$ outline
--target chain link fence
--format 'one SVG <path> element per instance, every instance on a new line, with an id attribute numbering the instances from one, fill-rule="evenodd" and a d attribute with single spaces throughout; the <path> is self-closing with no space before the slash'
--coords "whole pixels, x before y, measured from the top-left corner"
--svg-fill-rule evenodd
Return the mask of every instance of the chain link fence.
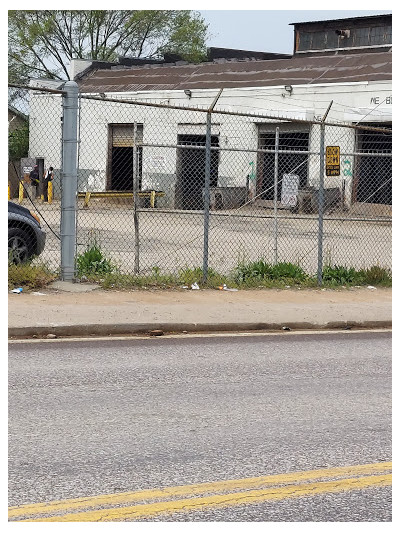
<path id="1" fill-rule="evenodd" d="M 177 273 L 186 268 L 212 269 L 226 275 L 239 265 L 262 259 L 269 264 L 289 262 L 299 265 L 309 274 L 317 274 L 323 264 L 340 265 L 359 269 L 378 265 L 391 269 L 391 154 L 391 130 L 378 125 L 358 126 L 317 122 L 243 113 L 206 107 L 193 109 L 159 103 L 130 101 L 125 98 L 107 98 L 79 95 L 77 178 L 76 209 L 76 256 L 78 260 L 89 248 L 101 250 L 102 256 L 121 274 Z M 40 217 L 47 235 L 45 248 L 39 257 L 55 269 L 60 267 L 60 247 L 61 199 L 63 192 L 63 96 L 60 91 L 26 90 L 10 88 L 11 107 L 21 110 L 29 126 L 28 153 L 19 159 L 11 157 L 18 180 L 9 180 L 9 195 L 13 201 L 34 210 Z M 47 184 L 42 178 L 50 166 L 54 169 L 51 196 L 46 203 Z M 29 172 L 37 164 L 41 182 L 37 191 L 30 184 Z M 22 198 L 19 179 L 24 187 Z"/>
<path id="2" fill-rule="evenodd" d="M 62 92 L 46 90 L 35 91 L 22 87 L 9 87 L 8 123 L 9 129 L 8 197 L 13 204 L 9 204 L 9 259 L 15 262 L 23 261 L 29 257 L 38 256 L 34 263 L 43 262 L 53 270 L 58 271 L 60 266 L 60 251 L 61 247 L 60 226 L 61 214 L 60 205 L 62 181 L 61 143 L 62 137 Z M 49 168 L 54 168 L 51 180 L 47 178 Z M 39 218 L 39 225 L 36 218 L 32 218 L 32 213 Z"/>

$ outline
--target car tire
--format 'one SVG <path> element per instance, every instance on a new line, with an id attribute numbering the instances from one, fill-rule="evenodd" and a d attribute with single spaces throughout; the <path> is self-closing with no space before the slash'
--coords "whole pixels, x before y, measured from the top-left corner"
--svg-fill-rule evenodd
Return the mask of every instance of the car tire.
<path id="1" fill-rule="evenodd" d="M 32 253 L 31 251 L 32 241 L 27 232 L 19 228 L 9 228 L 8 233 L 8 250 L 9 262 L 16 264 L 19 264 L 27 261 L 31 257 Z"/>

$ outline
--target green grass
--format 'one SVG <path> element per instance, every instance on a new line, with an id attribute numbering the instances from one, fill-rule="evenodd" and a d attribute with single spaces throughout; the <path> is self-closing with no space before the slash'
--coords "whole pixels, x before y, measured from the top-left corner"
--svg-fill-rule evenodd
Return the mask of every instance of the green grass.
<path id="1" fill-rule="evenodd" d="M 323 273 L 322 278 L 323 284 L 329 286 L 358 285 L 391 286 L 392 282 L 392 279 L 390 270 L 376 265 L 366 269 L 355 270 L 354 268 L 335 265 L 334 266 L 326 265 L 323 269 Z"/>
<path id="2" fill-rule="evenodd" d="M 392 275 L 390 270 L 379 266 L 378 264 L 367 269 L 363 269 L 360 271 L 364 279 L 366 284 L 371 285 L 392 286 Z"/>
<path id="3" fill-rule="evenodd" d="M 305 282 L 307 278 L 307 275 L 301 267 L 293 263 L 283 262 L 272 265 L 267 263 L 262 259 L 257 261 L 248 263 L 242 263 L 234 270 L 233 277 L 237 284 L 252 284 L 262 282 L 277 282 L 287 284 L 297 284 Z"/>
<path id="4" fill-rule="evenodd" d="M 175 274 L 161 274 L 161 267 L 153 267 L 151 275 L 122 275 L 118 273 L 112 273 L 96 277 L 101 286 L 106 289 L 127 289 L 131 288 L 144 289 L 152 288 L 157 289 L 178 289 L 184 287 L 190 289 L 193 283 L 197 283 L 200 288 L 212 288 L 217 289 L 225 284 L 230 288 L 246 289 L 263 288 L 279 288 L 294 287 L 305 288 L 318 287 L 316 275 L 309 275 L 298 265 L 287 262 L 282 262 L 272 266 L 261 259 L 257 261 L 248 263 L 242 262 L 228 275 L 221 274 L 209 268 L 207 281 L 203 283 L 203 270 L 199 267 L 186 267 Z M 387 269 L 377 266 L 359 270 L 350 267 L 336 266 L 324 266 L 322 287 L 328 287 L 332 288 L 368 285 L 390 287 L 392 283 L 391 272 Z"/>
<path id="5" fill-rule="evenodd" d="M 322 277 L 323 282 L 328 284 L 335 285 L 355 284 L 356 285 L 363 283 L 363 278 L 360 271 L 356 271 L 354 268 L 350 268 L 343 266 L 333 266 L 327 265 L 323 268 Z"/>
<path id="6" fill-rule="evenodd" d="M 305 288 L 318 287 L 316 275 L 309 276 L 299 265 L 287 262 L 282 262 L 275 265 L 268 264 L 262 259 L 248 263 L 242 262 L 228 275 L 223 275 L 210 268 L 207 281 L 203 283 L 203 270 L 199 267 L 185 267 L 175 274 L 162 273 L 161 267 L 153 266 L 151 273 L 144 275 L 121 274 L 113 263 L 103 255 L 100 248 L 92 242 L 85 252 L 77 257 L 78 277 L 97 283 L 104 289 L 117 289 L 121 290 L 138 289 L 153 289 L 166 290 L 179 289 L 183 287 L 191 288 L 192 284 L 197 283 L 200 288 L 206 288 L 217 289 L 225 284 L 230 288 L 236 288 L 242 290 L 260 288 L 281 288 L 292 287 Z M 332 288 L 373 285 L 379 287 L 392 287 L 392 276 L 390 270 L 377 265 L 364 269 L 357 270 L 351 267 L 336 265 L 326 265 L 323 270 L 323 280 L 322 287 Z M 51 270 L 44 264 L 32 265 L 32 262 L 19 265 L 9 264 L 8 269 L 8 288 L 22 287 L 26 290 L 37 290 L 45 287 L 58 277 L 57 273 Z"/>
<path id="7" fill-rule="evenodd" d="M 19 287 L 21 287 L 26 290 L 37 290 L 46 287 L 59 276 L 55 272 L 50 270 L 47 266 L 43 264 L 33 265 L 29 262 L 25 263 L 16 265 L 12 263 L 8 265 L 8 286 L 9 290 Z"/>

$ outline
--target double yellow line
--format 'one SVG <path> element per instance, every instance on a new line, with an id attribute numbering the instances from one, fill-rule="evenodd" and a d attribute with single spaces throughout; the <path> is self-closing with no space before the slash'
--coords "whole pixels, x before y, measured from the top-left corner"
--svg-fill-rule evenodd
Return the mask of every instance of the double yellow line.
<path id="1" fill-rule="evenodd" d="M 159 514 L 208 509 L 215 507 L 230 507 L 243 504 L 255 504 L 261 502 L 329 493 L 334 493 L 366 488 L 390 486 L 392 481 L 391 471 L 392 462 L 360 465 L 273 475 L 251 478 L 196 484 L 96 496 L 9 507 L 9 521 L 70 522 L 129 521 L 154 517 Z"/>

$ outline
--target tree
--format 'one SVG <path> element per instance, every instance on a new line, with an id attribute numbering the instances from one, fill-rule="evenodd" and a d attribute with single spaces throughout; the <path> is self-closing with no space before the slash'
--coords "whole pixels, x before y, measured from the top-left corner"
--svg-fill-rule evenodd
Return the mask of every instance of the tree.
<path id="1" fill-rule="evenodd" d="M 14 161 L 28 156 L 29 146 L 29 125 L 27 122 L 15 130 L 9 132 L 9 136 L 8 145 L 9 155 L 8 157 L 9 161 Z"/>
<path id="2" fill-rule="evenodd" d="M 188 61 L 199 62 L 205 57 L 208 26 L 198 12 L 191 11 L 157 10 L 142 10 L 136 11 L 122 10 L 114 11 L 96 10 L 92 11 L 36 10 L 9 11 L 9 81 L 16 83 L 26 81 L 28 77 L 43 77 L 62 80 L 69 79 L 69 62 L 73 59 L 87 59 L 103 61 L 116 61 L 119 56 L 155 58 L 160 58 L 164 52 L 176 53 Z"/>

